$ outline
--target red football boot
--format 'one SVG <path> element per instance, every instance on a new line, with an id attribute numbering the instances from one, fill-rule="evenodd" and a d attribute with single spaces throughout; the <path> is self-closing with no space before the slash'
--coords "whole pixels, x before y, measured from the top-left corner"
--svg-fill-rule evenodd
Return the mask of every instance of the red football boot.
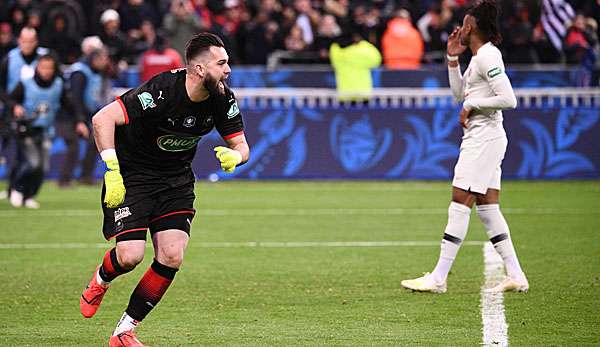
<path id="1" fill-rule="evenodd" d="M 91 280 L 88 285 L 84 290 L 81 296 L 80 301 L 80 308 L 82 315 L 86 318 L 91 318 L 95 314 L 98 309 L 101 302 L 105 294 L 109 287 L 99 284 L 96 279 L 98 267 L 95 272 Z"/>
<path id="2" fill-rule="evenodd" d="M 128 330 L 110 338 L 109 343 L 109 347 L 148 347 L 140 342 L 136 336 L 133 330 Z"/>

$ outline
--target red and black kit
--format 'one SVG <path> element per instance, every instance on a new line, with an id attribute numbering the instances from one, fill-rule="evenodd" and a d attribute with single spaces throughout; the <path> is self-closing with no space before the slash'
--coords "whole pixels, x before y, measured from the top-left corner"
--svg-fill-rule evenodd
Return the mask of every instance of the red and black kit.
<path id="1" fill-rule="evenodd" d="M 107 208 L 103 203 L 104 221 L 103 232 L 106 239 L 116 238 L 116 241 L 138 239 L 145 240 L 148 228 L 151 233 L 169 229 L 179 229 L 189 233 L 190 227 L 195 211 L 193 207 L 195 178 L 191 166 L 196 150 L 196 146 L 200 139 L 215 128 L 225 140 L 243 134 L 243 121 L 234 94 L 229 88 L 225 87 L 225 95 L 210 95 L 208 99 L 201 102 L 192 102 L 187 94 L 185 86 L 186 69 L 181 69 L 159 74 L 144 84 L 129 91 L 117 98 L 125 116 L 125 125 L 117 127 L 115 131 L 115 146 L 126 191 L 125 202 L 116 208 Z M 106 191 L 103 186 L 102 201 Z"/>

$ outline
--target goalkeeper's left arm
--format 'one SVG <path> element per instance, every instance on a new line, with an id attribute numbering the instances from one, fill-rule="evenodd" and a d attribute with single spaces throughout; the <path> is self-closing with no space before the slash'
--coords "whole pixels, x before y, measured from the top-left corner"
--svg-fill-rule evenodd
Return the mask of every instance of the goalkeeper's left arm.
<path id="1" fill-rule="evenodd" d="M 228 147 L 220 146 L 214 148 L 216 158 L 220 161 L 222 170 L 228 173 L 234 172 L 235 168 L 247 162 L 249 158 L 249 147 L 246 141 L 244 133 L 240 135 L 226 140 L 227 146 Z"/>

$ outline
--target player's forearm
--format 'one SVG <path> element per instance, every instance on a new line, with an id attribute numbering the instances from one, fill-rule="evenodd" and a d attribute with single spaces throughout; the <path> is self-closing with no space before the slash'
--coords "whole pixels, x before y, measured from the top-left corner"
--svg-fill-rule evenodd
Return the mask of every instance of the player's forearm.
<path id="1" fill-rule="evenodd" d="M 517 104 L 517 100 L 509 80 L 504 76 L 503 78 L 499 78 L 490 83 L 490 86 L 495 95 L 491 97 L 470 98 L 464 102 L 463 106 L 466 110 L 477 109 L 493 110 L 498 109 L 514 109 Z"/>
<path id="2" fill-rule="evenodd" d="M 113 102 L 106 106 L 93 116 L 92 121 L 94 132 L 94 137 L 98 151 L 101 152 L 107 149 L 114 149 L 115 147 L 114 139 L 116 126 L 124 123 L 122 110 L 116 102 Z"/>
<path id="3" fill-rule="evenodd" d="M 464 102 L 463 107 L 468 111 L 473 109 L 486 110 L 515 109 L 517 102 L 516 97 L 512 94 L 505 94 L 503 95 L 497 95 L 492 97 L 482 98 L 470 98 Z"/>
<path id="4" fill-rule="evenodd" d="M 249 160 L 249 156 L 250 150 L 248 144 L 245 142 L 241 143 L 239 143 L 230 148 L 237 151 L 241 154 L 241 162 L 237 165 L 241 165 L 245 163 Z"/>
<path id="5" fill-rule="evenodd" d="M 462 101 L 464 96 L 463 95 L 463 84 L 462 77 L 458 63 L 459 62 L 448 62 L 448 71 L 449 81 L 450 87 L 454 96 L 457 101 Z M 453 64 L 454 66 L 449 65 Z"/>

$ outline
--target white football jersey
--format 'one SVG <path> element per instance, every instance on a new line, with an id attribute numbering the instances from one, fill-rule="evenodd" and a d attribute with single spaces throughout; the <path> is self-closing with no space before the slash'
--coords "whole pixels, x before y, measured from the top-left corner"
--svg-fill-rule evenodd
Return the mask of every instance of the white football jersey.
<path id="1" fill-rule="evenodd" d="M 449 76 L 450 86 L 454 95 L 459 101 L 464 100 L 463 107 L 467 110 L 472 110 L 467 129 L 464 129 L 463 140 L 484 141 L 495 139 L 506 135 L 502 124 L 503 120 L 502 109 L 516 108 L 516 97 L 505 71 L 503 60 L 500 51 L 489 41 L 478 49 L 477 54 L 473 56 L 463 77 L 461 76 L 460 67 L 453 68 L 449 67 Z"/>

